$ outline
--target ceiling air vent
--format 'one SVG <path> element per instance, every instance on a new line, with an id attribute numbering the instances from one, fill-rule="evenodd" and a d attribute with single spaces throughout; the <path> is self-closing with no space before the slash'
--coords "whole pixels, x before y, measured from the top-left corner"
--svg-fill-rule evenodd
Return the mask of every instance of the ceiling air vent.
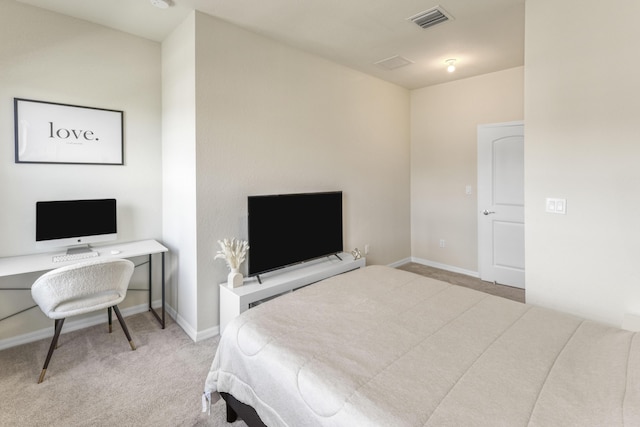
<path id="1" fill-rule="evenodd" d="M 407 19 L 413 22 L 422 28 L 425 29 L 446 21 L 455 19 L 439 5 L 435 7 L 425 11 L 419 13 Z"/>
<path id="2" fill-rule="evenodd" d="M 414 63 L 414 62 L 402 56 L 397 55 L 375 62 L 375 64 L 388 70 L 392 70 L 409 65 Z"/>

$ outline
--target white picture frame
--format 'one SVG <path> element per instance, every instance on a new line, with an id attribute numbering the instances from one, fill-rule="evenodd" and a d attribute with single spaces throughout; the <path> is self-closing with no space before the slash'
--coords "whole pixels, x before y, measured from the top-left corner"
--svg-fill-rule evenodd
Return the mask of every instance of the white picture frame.
<path id="1" fill-rule="evenodd" d="M 14 98 L 15 142 L 15 163 L 89 164 L 98 165 L 123 165 L 123 111 L 48 102 L 18 98 Z"/>

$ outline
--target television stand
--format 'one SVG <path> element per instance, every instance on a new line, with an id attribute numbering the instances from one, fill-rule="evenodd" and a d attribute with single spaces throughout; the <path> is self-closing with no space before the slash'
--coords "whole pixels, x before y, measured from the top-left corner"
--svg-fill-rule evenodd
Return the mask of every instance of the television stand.
<path id="1" fill-rule="evenodd" d="M 304 263 L 265 275 L 261 278 L 261 282 L 254 278 L 246 278 L 242 287 L 228 288 L 226 282 L 219 285 L 220 334 L 222 334 L 228 323 L 234 318 L 250 308 L 252 304 L 275 297 L 288 292 L 336 275 L 360 268 L 365 266 L 365 258 L 353 259 L 353 255 L 341 252 L 340 256 L 325 258 Z"/>
<path id="2" fill-rule="evenodd" d="M 258 274 L 254 276 L 257 280 L 259 284 L 262 284 L 262 280 L 261 279 L 260 274 Z M 334 256 L 339 259 L 338 260 L 342 261 L 342 258 L 336 253 L 337 254 L 333 254 L 326 257 L 329 258 L 333 256 Z"/>

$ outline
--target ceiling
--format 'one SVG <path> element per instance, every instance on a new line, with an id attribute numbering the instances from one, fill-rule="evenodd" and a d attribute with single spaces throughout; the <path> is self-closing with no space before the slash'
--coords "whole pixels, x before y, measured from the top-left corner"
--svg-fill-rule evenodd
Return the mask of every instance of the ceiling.
<path id="1" fill-rule="evenodd" d="M 194 9 L 235 24 L 248 30 L 410 89 L 414 89 L 523 65 L 524 61 L 524 18 L 525 0 L 260 0 L 171 0 L 171 7 L 164 9 L 155 8 L 148 0 L 16 0 L 21 2 L 106 26 L 160 42 Z M 425 30 L 406 19 L 438 5 L 442 6 L 453 19 Z M 410 64 L 390 71 L 375 63 L 398 55 L 410 60 Z M 448 74 L 445 61 L 451 58 L 456 59 L 456 71 Z"/>

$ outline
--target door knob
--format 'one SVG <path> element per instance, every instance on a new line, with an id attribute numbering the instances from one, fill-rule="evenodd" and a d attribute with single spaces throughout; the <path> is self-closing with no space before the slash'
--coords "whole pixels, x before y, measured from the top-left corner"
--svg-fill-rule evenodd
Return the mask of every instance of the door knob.
<path id="1" fill-rule="evenodd" d="M 489 211 L 485 209 L 482 213 L 485 215 L 493 214 L 496 212 L 492 211 Z"/>

